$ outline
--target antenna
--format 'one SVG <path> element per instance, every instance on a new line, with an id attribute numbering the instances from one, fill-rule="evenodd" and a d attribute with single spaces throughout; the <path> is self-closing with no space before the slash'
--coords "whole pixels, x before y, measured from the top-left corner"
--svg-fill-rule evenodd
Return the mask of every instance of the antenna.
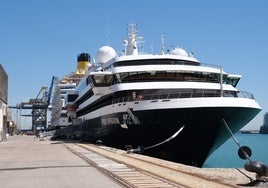
<path id="1" fill-rule="evenodd" d="M 124 55 L 126 55 L 128 42 L 129 41 L 125 40 L 123 41 L 124 51 Z"/>
<path id="2" fill-rule="evenodd" d="M 110 29 L 109 22 L 106 27 L 106 45 L 110 45 L 111 44 L 110 37 Z"/>
<path id="3" fill-rule="evenodd" d="M 164 41 L 165 43 L 164 39 L 165 41 L 165 37 L 163 33 L 161 36 L 161 54 L 163 55 L 165 52 L 165 46 Z"/>
<path id="4" fill-rule="evenodd" d="M 152 55 L 154 53 L 154 49 L 152 44 L 151 46 L 151 53 Z"/>

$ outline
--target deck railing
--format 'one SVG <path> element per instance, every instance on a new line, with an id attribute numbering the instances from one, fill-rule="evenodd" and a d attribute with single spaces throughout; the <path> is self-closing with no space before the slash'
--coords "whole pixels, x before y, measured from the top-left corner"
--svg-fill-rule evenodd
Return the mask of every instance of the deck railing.
<path id="1" fill-rule="evenodd" d="M 226 97 L 241 98 L 245 98 L 254 99 L 254 96 L 250 93 L 243 91 L 236 92 L 234 91 L 225 91 L 223 92 L 223 96 L 221 96 L 221 91 L 219 90 L 199 90 L 194 89 L 190 90 L 184 90 L 175 92 L 163 93 L 146 94 L 142 94 L 136 93 L 135 97 L 134 98 L 133 93 L 129 93 L 128 95 L 121 97 L 116 97 L 111 100 L 106 100 L 106 102 L 101 101 L 101 102 L 94 104 L 89 108 L 77 112 L 77 116 L 80 116 L 88 113 L 100 108 L 111 104 L 126 105 L 126 102 L 130 102 L 133 101 L 136 103 L 147 100 L 153 102 L 158 102 L 156 101 L 160 100 L 163 102 L 167 102 L 172 99 L 181 98 L 192 98 L 213 97 Z"/>
<path id="2" fill-rule="evenodd" d="M 119 103 L 133 101 L 155 100 L 167 100 L 179 98 L 194 98 L 213 97 L 221 97 L 221 91 L 217 90 L 213 91 L 214 90 L 188 90 L 186 91 L 182 91 L 169 93 L 149 94 L 145 94 L 137 95 L 134 99 L 134 97 L 129 95 L 129 96 L 120 97 L 113 99 L 112 103 Z M 235 91 L 223 91 L 223 95 L 222 97 L 244 98 L 255 99 L 254 97 L 251 93 L 243 91 L 233 92 Z"/>

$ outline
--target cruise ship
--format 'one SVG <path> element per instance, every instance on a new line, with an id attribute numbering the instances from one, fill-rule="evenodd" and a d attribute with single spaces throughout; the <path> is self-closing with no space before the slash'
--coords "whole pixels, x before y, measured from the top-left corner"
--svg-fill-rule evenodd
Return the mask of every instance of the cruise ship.
<path id="1" fill-rule="evenodd" d="M 82 53 L 77 56 L 77 68 L 76 72 L 72 72 L 66 75 L 61 79 L 55 78 L 54 81 L 55 85 L 53 95 L 52 101 L 51 120 L 51 129 L 60 128 L 62 128 L 68 126 L 72 124 L 69 119 L 67 113 L 68 112 L 67 105 L 68 101 L 72 100 L 71 95 L 67 95 L 67 93 L 69 94 L 73 92 L 74 92 L 75 88 L 79 82 L 84 76 L 87 70 L 90 65 L 89 61 L 90 57 L 88 53 Z"/>
<path id="2" fill-rule="evenodd" d="M 220 65 L 209 65 L 199 62 L 192 53 L 188 54 L 184 49 L 180 48 L 165 50 L 164 39 L 163 35 L 160 54 L 149 54 L 138 52 L 141 37 L 137 33 L 137 29 L 134 25 L 130 25 L 126 39 L 123 44 L 124 49 L 119 56 L 111 46 L 104 46 L 99 49 L 94 62 L 77 85 L 74 92 L 68 94 L 73 100 L 66 103 L 69 109 L 68 116 L 71 125 L 63 129 L 56 130 L 53 139 L 68 137 L 76 138 L 93 143 L 100 143 L 104 145 L 125 150 L 129 152 L 135 152 L 192 166 L 202 167 L 208 156 L 232 136 L 228 129 L 235 133 L 248 123 L 262 110 L 251 93 L 238 90 L 236 87 L 242 75 L 226 73 Z"/>

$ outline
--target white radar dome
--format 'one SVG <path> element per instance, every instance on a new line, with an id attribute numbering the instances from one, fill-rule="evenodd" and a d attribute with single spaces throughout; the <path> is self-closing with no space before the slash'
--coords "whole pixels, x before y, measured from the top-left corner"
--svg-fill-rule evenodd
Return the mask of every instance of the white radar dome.
<path id="1" fill-rule="evenodd" d="M 188 55 L 186 51 L 182 49 L 177 47 L 176 49 L 175 47 L 174 51 L 173 49 L 171 53 L 173 55 L 176 55 L 188 57 Z"/>
<path id="2" fill-rule="evenodd" d="M 117 55 L 115 51 L 112 47 L 108 46 L 104 46 L 102 47 L 98 50 L 96 59 L 98 63 L 105 63 L 116 57 Z"/>

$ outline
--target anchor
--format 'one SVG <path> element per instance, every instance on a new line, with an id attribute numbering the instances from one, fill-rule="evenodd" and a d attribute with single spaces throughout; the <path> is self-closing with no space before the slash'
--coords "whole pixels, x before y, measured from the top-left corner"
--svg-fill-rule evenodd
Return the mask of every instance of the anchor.
<path id="1" fill-rule="evenodd" d="M 223 121 L 223 122 L 225 126 L 231 135 L 233 139 L 238 146 L 239 147 L 238 151 L 238 155 L 242 160 L 246 160 L 250 161 L 248 162 L 244 165 L 244 168 L 246 171 L 255 173 L 256 180 L 255 178 L 255 180 L 248 176 L 240 170 L 238 168 L 237 170 L 250 179 L 250 182 L 246 184 L 238 184 L 242 186 L 257 187 L 268 187 L 268 166 L 261 161 L 252 161 L 250 158 L 252 154 L 252 153 L 251 149 L 247 146 L 241 146 L 239 142 L 234 135 L 226 122 L 224 118 Z"/>

